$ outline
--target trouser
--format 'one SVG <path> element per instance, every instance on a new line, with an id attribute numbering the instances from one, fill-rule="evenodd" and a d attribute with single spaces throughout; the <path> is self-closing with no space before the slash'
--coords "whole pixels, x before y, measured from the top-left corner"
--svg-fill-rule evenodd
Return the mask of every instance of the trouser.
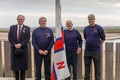
<path id="1" fill-rule="evenodd" d="M 48 53 L 48 54 L 44 56 L 45 55 L 40 55 L 37 51 L 35 54 L 35 60 L 36 68 L 36 72 L 35 76 L 36 76 L 35 80 L 41 80 L 41 72 L 42 62 L 44 58 L 44 68 L 45 76 L 45 80 L 51 80 L 51 53 Z"/>
<path id="2" fill-rule="evenodd" d="M 25 80 L 25 71 L 23 70 L 19 71 L 14 71 L 15 79 L 15 80 Z M 21 79 L 19 79 L 19 78 L 20 78 Z"/>
<path id="3" fill-rule="evenodd" d="M 100 51 L 85 51 L 84 57 L 85 67 L 85 80 L 90 80 L 90 68 L 92 60 L 93 60 L 94 64 L 95 72 L 95 80 L 100 80 Z"/>
<path id="4" fill-rule="evenodd" d="M 66 52 L 67 64 L 69 68 L 70 71 L 70 65 L 71 65 L 73 69 L 72 74 L 73 72 L 73 80 L 77 80 L 77 53 L 75 52 Z M 70 80 L 70 77 L 69 77 L 64 80 Z"/>

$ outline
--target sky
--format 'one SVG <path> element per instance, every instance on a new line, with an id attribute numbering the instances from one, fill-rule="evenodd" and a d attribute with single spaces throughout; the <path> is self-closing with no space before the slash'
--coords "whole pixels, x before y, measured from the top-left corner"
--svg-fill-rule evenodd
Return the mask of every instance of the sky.
<path id="1" fill-rule="evenodd" d="M 88 24 L 87 16 L 90 14 L 95 14 L 96 18 L 96 24 L 98 24 L 102 26 L 120 26 L 120 0 L 61 0 L 61 4 L 62 12 L 61 11 L 62 18 L 62 23 L 64 27 L 65 25 L 66 20 L 72 20 L 74 28 L 75 27 L 83 27 L 88 25 Z M 39 26 L 38 21 L 40 17 L 45 16 L 47 19 L 47 26 L 54 27 L 55 25 L 55 0 L 0 0 L 0 28 L 8 28 L 12 25 L 17 23 L 16 19 L 17 15 L 21 14 L 25 16 L 25 20 L 24 24 L 29 26 L 32 27 L 37 27 Z"/>

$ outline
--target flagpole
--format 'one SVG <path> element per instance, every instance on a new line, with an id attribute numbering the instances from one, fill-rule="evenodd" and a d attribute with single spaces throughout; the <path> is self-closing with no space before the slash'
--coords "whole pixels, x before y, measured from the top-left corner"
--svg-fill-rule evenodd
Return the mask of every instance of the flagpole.
<path id="1" fill-rule="evenodd" d="M 61 21 L 61 9 L 60 0 L 55 0 L 55 4 L 57 4 L 55 6 L 56 10 L 55 8 L 56 14 L 55 15 L 56 19 L 55 26 L 55 34 L 56 38 L 55 41 L 56 39 L 54 46 L 54 60 L 53 67 L 52 76 L 52 80 L 62 80 L 70 76 L 69 70 L 67 65 L 66 56 L 65 50 L 64 39 L 64 32 Z"/>
<path id="2" fill-rule="evenodd" d="M 56 0 L 56 25 L 54 26 L 59 27 L 59 24 L 61 24 L 61 9 L 60 0 Z"/>

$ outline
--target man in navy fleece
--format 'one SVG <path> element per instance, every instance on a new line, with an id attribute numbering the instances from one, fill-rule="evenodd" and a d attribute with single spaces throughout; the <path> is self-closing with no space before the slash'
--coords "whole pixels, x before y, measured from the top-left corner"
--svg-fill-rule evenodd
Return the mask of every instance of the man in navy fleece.
<path id="1" fill-rule="evenodd" d="M 84 28 L 84 32 L 82 33 L 84 33 L 84 37 L 86 41 L 85 52 L 84 56 L 85 68 L 85 80 L 90 80 L 90 70 L 91 62 L 93 59 L 95 70 L 95 80 L 100 80 L 100 44 L 101 46 L 105 39 L 105 34 L 103 28 L 99 25 L 95 24 L 95 16 L 94 14 L 90 14 L 88 17 L 88 19 L 89 25 Z"/>
<path id="2" fill-rule="evenodd" d="M 41 71 L 42 61 L 44 58 L 44 68 L 45 76 L 45 80 L 52 80 L 50 79 L 51 77 L 51 49 L 54 43 L 54 38 L 53 33 L 51 29 L 47 27 L 46 26 L 47 19 L 45 17 L 41 17 L 39 20 L 39 22 L 40 26 L 33 31 L 32 36 L 32 42 L 34 49 L 35 60 L 36 70 L 36 75 L 35 73 L 36 79 L 34 80 L 41 80 Z"/>
<path id="3" fill-rule="evenodd" d="M 66 53 L 67 63 L 70 71 L 70 64 L 73 68 L 73 80 L 77 80 L 77 55 L 80 54 L 82 46 L 82 40 L 81 35 L 78 30 L 74 29 L 73 30 L 73 26 L 72 28 L 73 24 L 71 20 L 67 20 L 69 21 L 66 21 L 66 25 L 67 29 L 65 30 L 64 30 L 65 44 L 66 49 Z M 70 77 L 69 77 L 64 80 L 70 80 Z"/>

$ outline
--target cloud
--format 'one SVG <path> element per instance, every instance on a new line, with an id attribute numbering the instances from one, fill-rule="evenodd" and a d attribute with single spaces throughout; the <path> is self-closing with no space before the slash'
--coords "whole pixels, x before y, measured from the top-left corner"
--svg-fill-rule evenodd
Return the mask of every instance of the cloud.
<path id="1" fill-rule="evenodd" d="M 114 7 L 120 7 L 120 2 L 113 4 Z"/>
<path id="2" fill-rule="evenodd" d="M 99 22 L 97 23 L 101 22 L 101 24 L 104 23 L 104 25 L 115 25 L 115 24 L 111 22 L 115 22 L 117 26 L 120 23 L 116 23 L 120 21 L 120 15 L 119 17 L 120 11 L 120 4 L 119 0 L 61 0 L 62 12 L 62 19 L 63 24 L 68 19 L 74 20 L 73 21 L 75 26 L 76 25 L 86 25 L 87 23 L 87 16 L 91 13 L 95 14 Z M 48 18 L 48 25 L 54 25 L 55 23 L 55 0 L 2 0 L 0 3 L 0 16 L 1 26 L 7 26 L 16 22 L 16 16 L 20 14 L 22 14 L 26 16 L 26 24 L 33 26 L 37 24 L 36 23 L 39 17 L 44 16 Z M 108 22 L 110 23 L 112 24 L 108 24 Z"/>
<path id="3" fill-rule="evenodd" d="M 20 11 L 25 12 L 23 11 L 28 11 L 41 12 L 39 11 L 43 12 L 54 11 L 54 7 L 55 3 L 54 1 L 46 0 L 48 1 L 44 0 L 34 0 L 36 1 L 30 0 L 5 0 L 0 2 L 0 6 L 2 11 L 9 11 L 7 12 L 14 11 L 15 12 Z"/>

